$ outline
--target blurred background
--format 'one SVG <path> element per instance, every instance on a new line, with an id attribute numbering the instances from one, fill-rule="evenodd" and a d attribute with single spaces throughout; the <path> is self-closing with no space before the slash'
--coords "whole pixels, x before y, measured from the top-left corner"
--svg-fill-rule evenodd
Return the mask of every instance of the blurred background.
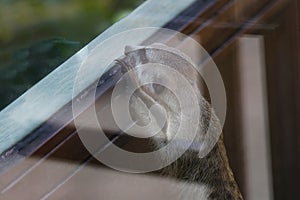
<path id="1" fill-rule="evenodd" d="M 111 25 L 127 15 L 136 7 L 144 1 L 142 0 L 128 0 L 124 1 L 112 0 L 45 0 L 41 1 L 37 0 L 0 0 L 0 22 L 1 26 L 0 31 L 0 110 L 6 106 L 67 59 Z"/>

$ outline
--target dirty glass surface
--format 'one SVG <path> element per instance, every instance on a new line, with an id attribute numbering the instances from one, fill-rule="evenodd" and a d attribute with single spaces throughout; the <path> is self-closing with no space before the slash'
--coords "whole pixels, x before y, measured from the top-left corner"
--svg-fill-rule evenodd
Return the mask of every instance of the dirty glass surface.
<path id="1" fill-rule="evenodd" d="M 4 25 L 0 32 L 0 101 L 2 108 L 8 104 L 41 79 L 103 31 L 108 30 L 85 49 L 95 48 L 95 44 L 119 31 L 153 24 L 159 27 L 167 24 L 194 39 L 209 53 L 219 70 L 226 90 L 227 103 L 225 125 L 221 128 L 224 137 L 219 140 L 225 144 L 230 167 L 243 197 L 250 200 L 262 199 L 266 200 L 297 199 L 300 195 L 299 185 L 300 173 L 300 127 L 299 123 L 300 109 L 300 55 L 300 4 L 298 0 L 243 0 L 239 1 L 223 0 L 218 1 L 186 0 L 175 5 L 172 0 L 160 1 L 150 0 L 147 5 L 134 14 L 120 26 L 113 26 L 111 32 L 106 28 L 133 10 L 141 1 L 53 1 L 0 1 L 0 23 Z M 221 176 L 215 175 L 223 170 L 212 170 L 211 176 L 205 176 L 214 166 L 204 164 L 205 169 L 199 167 L 197 145 L 185 152 L 185 157 L 179 157 L 179 166 L 176 162 L 162 174 L 159 170 L 141 174 L 127 173 L 109 168 L 88 151 L 72 118 L 48 140 L 40 146 L 31 138 L 33 142 L 20 140 L 25 135 L 34 136 L 45 133 L 59 122 L 47 117 L 37 119 L 39 123 L 35 123 L 35 113 L 31 115 L 30 110 L 40 114 L 52 106 L 49 116 L 61 108 L 52 104 L 52 92 L 59 88 L 57 95 L 53 99 L 60 100 L 59 106 L 69 102 L 71 98 L 70 91 L 61 90 L 55 78 L 63 76 L 73 71 L 76 59 L 84 57 L 84 50 L 59 69 L 50 77 L 55 87 L 47 89 L 48 95 L 39 90 L 30 93 L 28 104 L 23 104 L 23 98 L 0 116 L 0 145 L 9 143 L 8 147 L 16 143 L 24 146 L 16 151 L 12 148 L 5 152 L 0 159 L 0 198 L 7 199 L 91 199 L 97 198 L 108 200 L 150 199 L 200 199 L 201 193 L 213 190 L 217 179 L 217 186 L 222 186 L 219 181 Z M 83 126 L 87 130 L 82 134 L 100 134 L 91 120 L 91 113 L 96 113 L 104 133 L 112 142 L 103 144 L 97 140 L 90 140 L 101 147 L 100 151 L 108 149 L 109 145 L 115 145 L 120 149 L 136 153 L 143 153 L 153 151 L 153 138 L 142 138 L 134 137 L 118 126 L 112 110 L 113 88 L 98 89 L 105 91 L 93 105 L 81 113 Z M 24 160 L 13 167 L 4 166 L 13 155 Z M 129 161 L 131 157 L 122 157 L 112 152 L 107 158 L 114 158 L 121 163 Z M 210 95 L 204 82 L 199 89 L 205 98 L 210 101 Z M 194 53 L 195 57 L 202 57 L 193 51 L 190 44 L 182 42 L 179 46 Z M 174 80 L 169 74 L 160 80 L 171 80 L 178 84 L 179 80 Z M 30 157 L 26 147 L 32 147 L 36 150 Z M 157 94 L 161 94 L 161 88 L 152 87 Z M 40 124 L 45 125 L 37 132 L 33 131 Z M 139 107 L 132 115 L 142 111 L 143 107 Z M 1 174 L 2 165 L 9 170 Z M 30 122 L 33 129 L 24 129 Z M 47 88 L 48 84 L 40 84 L 41 88 Z M 139 164 L 148 167 L 149 163 L 145 162 Z M 37 111 L 31 103 L 40 107 Z M 223 162 L 215 165 L 224 167 Z"/>

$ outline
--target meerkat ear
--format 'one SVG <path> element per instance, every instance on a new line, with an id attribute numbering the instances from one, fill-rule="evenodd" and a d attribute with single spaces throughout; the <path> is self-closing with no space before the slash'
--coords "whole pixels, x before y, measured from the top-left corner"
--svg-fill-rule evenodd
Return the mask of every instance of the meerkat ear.
<path id="1" fill-rule="evenodd" d="M 136 46 L 130 45 L 126 45 L 125 48 L 124 54 L 127 55 L 131 52 L 139 49 L 143 48 L 143 46 Z"/>

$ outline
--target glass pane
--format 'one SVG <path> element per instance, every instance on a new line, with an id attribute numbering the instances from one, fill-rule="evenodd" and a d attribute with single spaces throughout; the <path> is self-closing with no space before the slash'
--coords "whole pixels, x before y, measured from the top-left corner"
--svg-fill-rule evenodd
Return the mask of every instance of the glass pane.
<path id="1" fill-rule="evenodd" d="M 300 45 L 300 4 L 298 0 L 251 0 L 239 1 L 223 0 L 219 1 L 191 0 L 192 5 L 186 0 L 175 13 L 167 12 L 176 10 L 172 0 L 165 1 L 167 6 L 162 6 L 154 0 L 142 8 L 142 12 L 136 12 L 132 17 L 139 17 L 136 22 L 165 22 L 161 26 L 176 30 L 193 38 L 192 42 L 178 33 L 167 37 L 156 31 L 149 39 L 144 28 L 142 35 L 148 38 L 139 46 L 127 46 L 125 54 L 122 42 L 122 57 L 117 57 L 111 60 L 111 67 L 96 84 L 96 99 L 92 99 L 89 105 L 84 104 L 92 86 L 84 90 L 75 100 L 46 120 L 37 131 L 28 131 L 28 137 L 17 143 L 18 151 L 12 148 L 0 156 L 0 192 L 6 199 L 77 199 L 143 199 L 239 199 L 239 189 L 244 199 L 252 200 L 261 199 L 266 200 L 297 199 L 300 195 L 299 185 L 300 173 L 300 125 L 299 121 L 300 111 L 300 61 L 299 57 Z M 6 72 L 0 74 L 5 100 L 5 90 L 12 93 L 19 88 L 20 93 L 15 92 L 15 97 L 31 86 L 114 22 L 118 20 L 141 2 L 83 1 L 47 1 L 43 2 L 1 1 L 1 13 L 7 12 L 3 20 L 6 32 L 0 30 L 1 41 L 4 51 L 0 53 L 2 59 L 1 70 Z M 206 112 L 202 115 L 196 115 L 199 107 L 192 103 L 198 103 L 205 108 L 212 106 L 217 118 L 221 118 L 213 104 L 213 97 L 217 97 L 219 104 L 222 100 L 222 90 L 212 92 L 209 87 L 218 85 L 215 76 L 199 78 L 196 70 L 187 70 L 189 65 L 180 63 L 177 56 L 188 61 L 201 61 L 199 65 L 210 66 L 206 61 L 212 59 L 220 73 L 226 92 L 226 119 L 219 129 L 218 120 L 212 130 L 222 132 L 222 137 L 213 137 L 214 147 L 203 158 L 200 151 L 207 146 L 203 134 L 207 134 L 208 121 L 215 116 L 210 112 Z M 193 101 L 187 86 L 181 83 L 181 79 L 163 71 L 156 73 L 159 66 L 152 67 L 154 73 L 148 72 L 150 61 L 156 64 L 158 60 L 175 68 L 189 81 L 201 98 Z M 191 112 L 181 118 L 187 125 L 180 131 L 181 137 L 177 138 L 173 135 L 183 121 L 178 120 L 182 110 L 176 93 L 160 86 L 165 83 L 171 83 L 190 102 L 184 107 Z M 163 121 L 161 107 L 168 111 L 167 126 L 161 126 L 158 137 L 148 134 L 156 128 L 146 126 L 148 121 Z M 149 66 L 145 70 L 114 85 L 130 68 L 132 63 Z M 142 167 L 142 171 L 157 162 L 170 164 L 162 169 L 156 168 L 148 173 L 137 174 L 123 172 Z M 125 90 L 131 87 L 132 82 L 140 84 L 149 77 L 154 82 L 141 86 L 130 101 Z M 87 107 L 74 119 L 73 115 L 65 121 L 65 111 L 75 107 L 77 101 Z M 173 148 L 162 150 L 155 159 L 143 160 L 143 155 L 166 146 L 175 140 Z M 7 165 L 6 158 L 14 160 L 14 156 L 25 159 L 12 167 Z M 195 41 L 203 46 L 209 55 L 204 54 L 192 45 Z M 189 137 L 189 129 L 198 123 L 196 137 Z M 96 153 L 88 148 L 82 135 L 90 135 L 89 142 Z M 8 14 L 9 9 L 21 9 L 17 18 Z M 48 132 L 54 133 L 41 143 L 38 136 Z M 111 47 L 114 52 L 122 37 L 117 37 Z M 40 16 L 29 20 L 23 17 L 25 13 Z M 190 142 L 190 146 L 179 157 L 175 156 Z M 18 21 L 18 28 L 8 25 L 13 20 Z M 163 19 L 165 14 L 172 18 L 167 24 Z M 123 107 L 131 107 L 130 113 L 124 112 Z M 116 122 L 120 119 L 125 121 L 122 127 Z M 143 129 L 129 129 L 136 124 Z M 1 175 L 1 165 L 8 169 Z M 125 93 L 113 94 L 116 88 Z M 98 153 L 107 159 L 97 160 Z M 117 151 L 111 151 L 110 146 L 117 147 Z M 165 44 L 151 44 L 155 40 Z M 155 11 L 160 9 L 165 9 L 166 13 Z M 135 41 L 139 41 L 132 33 L 131 37 Z M 81 123 L 80 129 L 76 123 L 78 119 Z M 135 160 L 133 154 L 142 156 Z M 127 37 L 125 43 L 133 42 Z M 113 161 L 120 165 L 114 168 Z M 128 28 L 132 22 L 122 26 Z M 132 154 L 124 156 L 123 151 Z M 55 8 L 55 14 L 49 11 Z M 167 54 L 155 54 L 162 51 Z M 42 71 L 40 65 L 46 66 Z M 158 114 L 149 113 L 156 110 Z M 100 124 L 103 132 L 98 130 Z M 101 56 L 109 54 L 105 51 Z M 55 130 L 57 124 L 62 125 Z M 104 135 L 107 140 L 101 140 Z M 152 48 L 153 52 L 147 52 Z"/>

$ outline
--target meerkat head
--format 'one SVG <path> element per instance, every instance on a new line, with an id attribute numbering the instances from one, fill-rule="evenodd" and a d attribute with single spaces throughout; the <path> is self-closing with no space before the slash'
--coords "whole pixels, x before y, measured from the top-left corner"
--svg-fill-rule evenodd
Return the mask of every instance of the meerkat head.
<path id="1" fill-rule="evenodd" d="M 153 44 L 149 46 L 126 46 L 125 51 L 125 56 L 118 60 L 126 69 L 129 74 L 129 81 L 133 84 L 136 89 L 131 98 L 129 104 L 132 119 L 137 122 L 140 126 L 147 126 L 143 131 L 149 131 L 151 136 L 156 131 L 155 137 L 168 141 L 172 140 L 179 133 L 178 139 L 183 141 L 194 140 L 203 147 L 206 134 L 208 130 L 209 124 L 211 117 L 211 110 L 208 102 L 204 99 L 200 93 L 200 88 L 199 74 L 196 68 L 192 67 L 192 62 L 188 56 L 177 50 L 161 44 Z M 191 134 L 193 125 L 197 134 Z M 213 121 L 218 124 L 216 117 Z M 198 152 L 200 147 L 196 147 Z M 217 125 L 213 125 L 219 129 Z M 151 126 L 148 126 L 150 122 Z"/>
<path id="2" fill-rule="evenodd" d="M 132 119 L 138 123 L 141 127 L 146 127 L 138 130 L 136 135 L 142 132 L 148 132 L 153 138 L 154 143 L 159 150 L 159 162 L 169 166 L 165 169 L 165 173 L 176 177 L 191 181 L 187 184 L 181 185 L 182 195 L 182 199 L 208 199 L 210 194 L 223 197 L 223 187 L 231 188 L 237 200 L 241 198 L 229 167 L 222 141 L 222 137 L 219 138 L 222 129 L 219 121 L 211 106 L 200 93 L 200 76 L 196 68 L 192 65 L 192 61 L 185 55 L 179 51 L 161 44 L 154 44 L 149 46 L 125 47 L 125 56 L 117 60 L 121 65 L 125 67 L 128 77 L 127 84 L 135 89 L 129 101 L 129 105 Z M 223 179 L 230 180 L 230 186 L 221 183 L 213 183 L 214 179 L 218 181 Z M 203 158 L 210 153 L 214 149 L 211 155 Z M 217 148 L 214 148 L 219 140 Z M 199 157 L 205 159 L 196 159 Z M 193 184 L 197 182 L 201 184 Z M 156 133 L 153 137 L 153 132 Z"/>

